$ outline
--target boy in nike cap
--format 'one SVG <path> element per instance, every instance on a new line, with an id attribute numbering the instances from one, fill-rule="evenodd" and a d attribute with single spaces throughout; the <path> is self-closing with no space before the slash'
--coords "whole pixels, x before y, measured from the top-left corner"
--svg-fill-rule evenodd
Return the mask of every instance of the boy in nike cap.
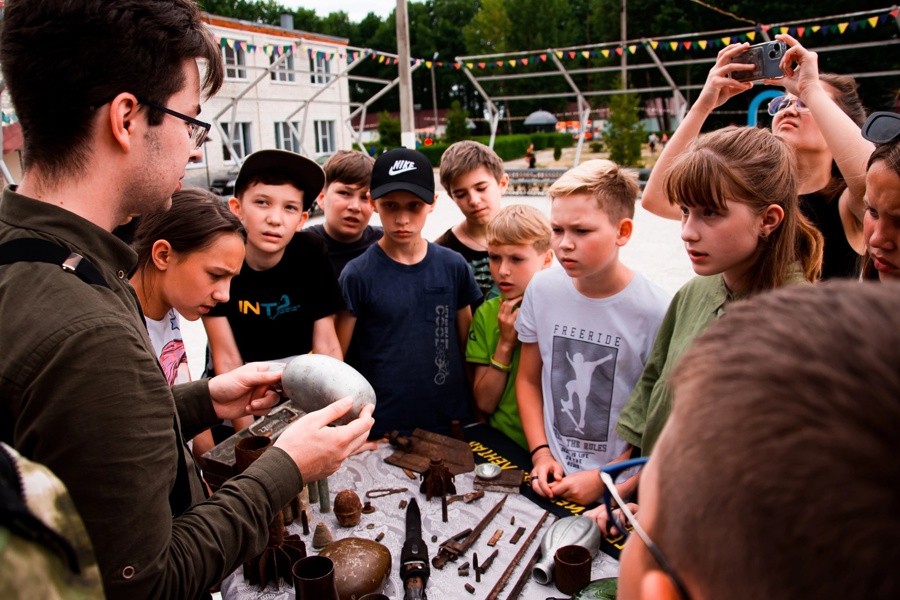
<path id="1" fill-rule="evenodd" d="M 440 433 L 449 432 L 452 419 L 467 422 L 470 417 L 470 393 L 464 367 L 463 350 L 472 314 L 471 305 L 482 296 L 467 263 L 458 253 L 428 242 L 421 235 L 427 216 L 433 210 L 436 199 L 433 168 L 426 156 L 413 150 L 397 149 L 384 153 L 377 159 L 373 168 L 369 197 L 382 222 L 384 237 L 344 268 L 339 278 L 347 308 L 338 318 L 338 336 L 345 352 L 353 339 L 352 365 L 372 384 L 378 400 L 372 437 L 398 430 L 407 436 L 417 427 Z"/>

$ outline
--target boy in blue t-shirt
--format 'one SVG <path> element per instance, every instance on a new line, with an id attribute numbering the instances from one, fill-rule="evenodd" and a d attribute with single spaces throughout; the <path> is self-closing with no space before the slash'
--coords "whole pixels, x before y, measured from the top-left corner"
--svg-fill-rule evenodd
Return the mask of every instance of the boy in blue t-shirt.
<path id="1" fill-rule="evenodd" d="M 377 399 L 373 437 L 395 430 L 407 435 L 416 427 L 441 433 L 449 432 L 452 420 L 468 421 L 470 417 L 470 394 L 463 362 L 463 350 L 472 316 L 471 305 L 482 296 L 466 262 L 459 254 L 426 241 L 421 235 L 427 216 L 433 209 L 436 198 L 432 165 L 423 154 L 407 149 L 397 149 L 382 154 L 374 165 L 369 196 L 382 221 L 385 237 L 344 268 L 340 281 L 348 311 L 339 315 L 337 329 L 342 348 L 346 351 L 352 337 L 356 351 L 352 364 L 373 386 Z"/>

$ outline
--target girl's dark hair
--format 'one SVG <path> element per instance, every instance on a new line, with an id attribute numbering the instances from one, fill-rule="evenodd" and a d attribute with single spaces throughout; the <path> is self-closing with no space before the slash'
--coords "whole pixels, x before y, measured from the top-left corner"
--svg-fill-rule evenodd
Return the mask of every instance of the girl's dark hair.
<path id="1" fill-rule="evenodd" d="M 895 172 L 900 177 L 900 140 L 884 144 L 878 145 L 870 157 L 867 164 L 867 171 L 871 168 L 874 163 L 879 161 L 883 161 L 887 167 Z"/>
<path id="2" fill-rule="evenodd" d="M 158 240 L 166 240 L 171 246 L 173 251 L 182 254 L 187 254 L 205 249 L 211 245 L 220 234 L 236 234 L 246 241 L 246 235 L 243 225 L 220 198 L 209 191 L 198 188 L 192 188 L 176 192 L 172 197 L 172 205 L 170 209 L 145 216 L 136 233 L 133 247 L 138 255 L 138 269 L 143 269 L 150 262 L 153 244 Z"/>
<path id="3" fill-rule="evenodd" d="M 769 205 L 779 205 L 784 211 L 784 220 L 768 237 L 759 239 L 762 250 L 757 261 L 748 274 L 747 291 L 751 294 L 783 286 L 792 264 L 799 263 L 806 280 L 813 282 L 820 276 L 823 246 L 822 234 L 800 213 L 793 151 L 783 140 L 765 129 L 745 127 L 728 127 L 699 137 L 690 150 L 678 157 L 666 175 L 664 183 L 667 195 L 672 203 L 691 208 L 703 208 L 719 211 L 726 209 L 728 201 L 745 203 L 755 214 L 762 214 Z"/>

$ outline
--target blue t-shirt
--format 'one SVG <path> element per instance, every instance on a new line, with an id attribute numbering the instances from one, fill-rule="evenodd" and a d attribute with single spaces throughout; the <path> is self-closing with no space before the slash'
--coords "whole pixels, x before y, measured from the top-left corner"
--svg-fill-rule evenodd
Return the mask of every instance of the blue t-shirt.
<path id="1" fill-rule="evenodd" d="M 373 245 L 360 257 L 351 261 L 343 270 L 340 281 L 347 307 L 357 319 L 352 340 L 358 352 L 351 364 L 372 384 L 376 394 L 375 425 L 372 431 L 373 438 L 396 429 L 408 436 L 415 427 L 441 433 L 449 432 L 451 420 L 469 421 L 470 394 L 459 341 L 456 312 L 481 298 L 481 293 L 465 260 L 452 251 L 428 242 L 426 257 L 415 265 L 405 265 L 390 259 L 378 244 Z"/>

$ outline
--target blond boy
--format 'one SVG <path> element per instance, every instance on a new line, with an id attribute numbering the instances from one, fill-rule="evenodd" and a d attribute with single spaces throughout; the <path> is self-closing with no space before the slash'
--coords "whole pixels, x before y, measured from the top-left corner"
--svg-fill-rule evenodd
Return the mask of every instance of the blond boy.
<path id="1" fill-rule="evenodd" d="M 212 366 L 217 374 L 227 372 L 247 362 L 275 360 L 313 351 L 343 359 L 335 330 L 334 315 L 344 308 L 340 289 L 328 258 L 324 242 L 316 235 L 299 231 L 308 218 L 308 209 L 322 188 L 324 177 L 322 170 L 315 162 L 298 154 L 281 150 L 262 150 L 248 156 L 242 166 L 235 185 L 235 196 L 229 200 L 230 209 L 241 219 L 247 232 L 246 255 L 240 274 L 232 279 L 229 300 L 214 307 L 203 318 L 208 337 Z"/>
<path id="2" fill-rule="evenodd" d="M 515 329 L 516 316 L 526 288 L 535 274 L 551 265 L 553 256 L 550 247 L 551 230 L 548 219 L 539 209 L 526 205 L 511 205 L 500 210 L 488 223 L 487 235 L 491 274 L 501 295 L 483 303 L 475 312 L 466 348 L 466 361 L 475 365 L 473 392 L 478 409 L 489 416 L 489 423 L 524 448 L 528 448 L 519 415 L 515 392 L 515 383 L 519 365 L 520 346 Z"/>
<path id="3" fill-rule="evenodd" d="M 452 144 L 441 157 L 440 180 L 442 185 L 464 215 L 465 219 L 445 232 L 435 243 L 460 253 L 470 265 L 484 297 L 490 297 L 493 287 L 493 281 L 489 266 L 487 240 L 487 224 L 500 207 L 500 201 L 507 188 L 509 177 L 505 172 L 503 162 L 495 152 L 486 146 L 475 141 L 467 140 Z"/>
<path id="4" fill-rule="evenodd" d="M 384 226 L 384 237 L 343 270 L 340 281 L 348 310 L 341 314 L 338 329 L 342 346 L 347 349 L 352 338 L 355 349 L 351 363 L 372 385 L 377 396 L 375 436 L 397 430 L 407 435 L 417 428 L 448 434 L 453 419 L 465 422 L 470 419 L 469 392 L 463 361 L 463 348 L 472 316 L 471 304 L 480 298 L 480 292 L 465 261 L 456 253 L 426 241 L 421 232 L 436 200 L 433 169 L 424 154 L 406 149 L 395 149 L 382 154 L 374 164 L 370 196 Z"/>
<path id="5" fill-rule="evenodd" d="M 550 498 L 558 497 L 584 505 L 599 499 L 603 489 L 596 469 L 629 453 L 631 447 L 614 433 L 618 415 L 642 371 L 671 296 L 619 261 L 619 249 L 631 239 L 635 201 L 639 190 L 635 175 L 606 160 L 591 160 L 567 172 L 550 188 L 552 248 L 563 269 L 550 269 L 536 275 L 528 287 L 515 324 L 522 346 L 516 389 L 520 414 L 534 465 L 531 482 L 536 492 Z"/>
<path id="6" fill-rule="evenodd" d="M 380 240 L 383 234 L 382 228 L 368 225 L 374 210 L 368 195 L 374 159 L 363 152 L 342 150 L 331 156 L 324 164 L 325 186 L 316 201 L 324 213 L 324 223 L 309 227 L 305 230 L 320 236 L 325 243 L 336 276 L 338 276 L 349 261 L 359 256 L 370 246 Z"/>

